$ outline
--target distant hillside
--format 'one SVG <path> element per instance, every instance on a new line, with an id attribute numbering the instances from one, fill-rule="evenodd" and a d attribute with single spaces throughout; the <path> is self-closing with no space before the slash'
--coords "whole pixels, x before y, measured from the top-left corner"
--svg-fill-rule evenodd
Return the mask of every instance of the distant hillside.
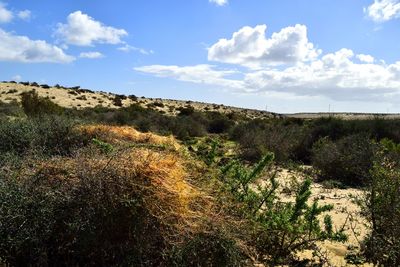
<path id="1" fill-rule="evenodd" d="M 264 111 L 227 106 L 220 104 L 215 104 L 192 101 L 185 101 L 156 98 L 150 98 L 140 97 L 133 95 L 128 96 L 115 94 L 101 91 L 94 91 L 87 89 L 83 89 L 79 87 L 71 87 L 40 85 L 36 83 L 30 83 L 0 82 L 0 101 L 5 102 L 20 101 L 21 93 L 35 90 L 39 96 L 50 98 L 54 102 L 63 107 L 80 109 L 88 107 L 93 107 L 100 106 L 114 108 L 126 107 L 134 103 L 137 103 L 144 107 L 150 107 L 168 115 L 175 115 L 179 113 L 179 109 L 190 106 L 199 111 L 215 111 L 223 113 L 239 113 L 244 116 L 251 119 L 256 118 L 264 118 L 281 116 L 278 114 Z"/>
<path id="2" fill-rule="evenodd" d="M 250 119 L 276 117 L 283 117 L 305 119 L 315 119 L 325 117 L 334 117 L 348 120 L 351 119 L 372 119 L 376 117 L 391 119 L 400 119 L 400 114 L 396 113 L 389 114 L 377 113 L 352 113 L 348 112 L 326 113 L 305 113 L 281 114 L 260 110 L 235 107 L 218 104 L 190 101 L 155 98 L 140 97 L 133 95 L 128 96 L 115 94 L 107 92 L 90 90 L 78 87 L 64 87 L 59 85 L 51 86 L 43 84 L 23 82 L 17 83 L 12 81 L 8 82 L 0 82 L 0 101 L 5 102 L 20 101 L 20 94 L 27 91 L 36 90 L 40 97 L 48 97 L 54 102 L 63 107 L 82 109 L 82 108 L 99 106 L 113 108 L 126 107 L 134 103 L 137 103 L 144 107 L 150 107 L 168 115 L 177 115 L 180 108 L 191 106 L 196 110 L 201 111 L 216 111 L 222 113 L 238 113 Z"/>

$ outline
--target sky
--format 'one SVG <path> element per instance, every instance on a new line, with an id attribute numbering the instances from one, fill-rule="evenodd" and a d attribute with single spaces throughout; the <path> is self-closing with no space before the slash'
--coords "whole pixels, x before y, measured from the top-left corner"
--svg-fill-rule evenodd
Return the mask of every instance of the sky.
<path id="1" fill-rule="evenodd" d="M 20 0 L 0 0 L 0 80 L 34 81 L 51 85 L 58 84 L 139 96 L 208 102 L 284 113 L 307 112 L 353 112 L 400 113 L 400 0 L 174 0 L 117 0 L 113 1 L 47 0 L 24 1 Z"/>

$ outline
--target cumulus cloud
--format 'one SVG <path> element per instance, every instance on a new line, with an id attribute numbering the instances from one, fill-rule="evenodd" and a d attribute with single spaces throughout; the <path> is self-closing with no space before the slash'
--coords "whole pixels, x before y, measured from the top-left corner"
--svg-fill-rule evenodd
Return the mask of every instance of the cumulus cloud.
<path id="1" fill-rule="evenodd" d="M 286 68 L 267 68 L 256 70 L 251 70 L 241 73 L 242 79 L 228 77 L 233 73 L 228 70 L 218 70 L 209 65 L 188 66 L 184 67 L 172 66 L 147 66 L 135 68 L 135 70 L 152 74 L 161 77 L 167 77 L 183 81 L 207 84 L 222 87 L 231 88 L 238 92 L 251 93 L 286 93 L 297 96 L 322 96 L 341 101 L 351 100 L 374 101 L 385 98 L 390 101 L 393 94 L 400 94 L 400 61 L 390 65 L 366 63 L 355 63 L 354 58 L 354 51 L 347 49 L 342 49 L 334 53 L 327 54 L 314 61 L 296 64 Z"/>
<path id="2" fill-rule="evenodd" d="M 30 10 L 21 10 L 23 11 L 19 11 L 17 14 L 18 18 L 22 19 L 23 20 L 28 21 L 30 20 L 32 15 Z"/>
<path id="3" fill-rule="evenodd" d="M 91 46 L 95 43 L 120 44 L 124 42 L 120 39 L 128 34 L 124 29 L 119 29 L 104 25 L 104 24 L 81 12 L 82 11 L 77 11 L 68 15 L 66 24 L 59 23 L 56 30 L 55 35 L 59 37 L 64 43 L 73 45 L 82 46 Z"/>
<path id="4" fill-rule="evenodd" d="M 85 58 L 92 59 L 101 58 L 105 56 L 102 53 L 98 52 L 83 52 L 81 53 L 80 53 L 79 57 L 81 58 Z"/>
<path id="5" fill-rule="evenodd" d="M 222 6 L 227 4 L 228 2 L 228 0 L 209 0 L 209 2 L 214 3 L 219 6 Z"/>
<path id="6" fill-rule="evenodd" d="M 373 20 L 377 22 L 384 22 L 393 19 L 400 18 L 400 1 L 398 0 L 373 0 L 375 1 L 371 5 L 364 9 L 364 11 L 367 15 L 369 17 Z"/>
<path id="7" fill-rule="evenodd" d="M 209 49 L 208 59 L 211 60 L 245 66 L 251 68 L 240 68 L 241 71 L 221 69 L 214 65 L 172 66 L 155 65 L 138 67 L 134 70 L 160 77 L 165 77 L 187 82 L 200 83 L 212 86 L 230 89 L 240 93 L 263 94 L 281 94 L 297 97 L 324 97 L 338 101 L 375 101 L 379 100 L 391 102 L 397 101 L 400 97 L 400 61 L 390 64 L 366 54 L 356 54 L 352 50 L 344 48 L 332 53 L 322 54 L 322 51 L 315 49 L 312 43 L 308 42 L 306 26 L 300 25 L 285 28 L 272 36 L 268 40 L 265 36 L 266 25 L 260 25 L 253 28 L 245 27 L 235 33 L 231 40 L 221 39 Z"/>
<path id="8" fill-rule="evenodd" d="M 6 8 L 5 4 L 1 2 L 0 3 L 0 23 L 7 23 L 11 21 L 12 21 L 13 17 L 14 17 L 12 12 Z"/>
<path id="9" fill-rule="evenodd" d="M 136 51 L 144 55 L 147 55 L 154 54 L 154 51 L 152 50 L 148 50 L 141 48 L 140 48 L 126 44 L 125 45 L 117 48 L 119 50 L 127 53 L 132 51 Z"/>
<path id="10" fill-rule="evenodd" d="M 334 53 L 325 55 L 320 59 L 307 64 L 302 64 L 290 67 L 282 70 L 272 69 L 262 70 L 246 74 L 244 81 L 247 89 L 257 92 L 273 91 L 282 92 L 288 92 L 296 95 L 319 96 L 323 96 L 338 100 L 367 100 L 372 101 L 383 97 L 388 94 L 400 93 L 400 76 L 399 70 L 400 62 L 390 65 L 356 63 L 352 60 L 354 56 L 353 51 L 346 49 L 342 49 Z"/>
<path id="11" fill-rule="evenodd" d="M 238 64 L 249 67 L 272 66 L 270 65 L 288 64 L 307 61 L 315 59 L 322 52 L 314 47 L 314 45 L 308 41 L 306 25 L 297 25 L 285 28 L 278 32 L 272 34 L 271 38 L 267 39 L 265 34 L 267 27 L 266 25 L 259 25 L 253 28 L 247 26 L 234 33 L 231 39 L 221 39 L 215 44 L 208 49 L 208 59 L 212 61 L 216 61 L 225 63 Z"/>
<path id="12" fill-rule="evenodd" d="M 54 63 L 65 63 L 73 61 L 75 58 L 64 53 L 62 49 L 56 46 L 50 44 L 45 41 L 41 40 L 32 40 L 25 36 L 18 36 L 0 29 L 0 61 L 9 61 L 29 63 L 51 62 Z"/>

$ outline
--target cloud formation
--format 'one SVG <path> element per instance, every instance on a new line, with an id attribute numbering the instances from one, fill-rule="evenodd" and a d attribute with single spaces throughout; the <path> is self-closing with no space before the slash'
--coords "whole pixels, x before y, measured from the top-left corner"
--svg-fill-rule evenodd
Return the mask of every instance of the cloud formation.
<path id="1" fill-rule="evenodd" d="M 81 53 L 80 53 L 79 57 L 82 58 L 95 59 L 104 57 L 104 55 L 102 53 L 98 52 L 83 52 Z"/>
<path id="2" fill-rule="evenodd" d="M 19 11 L 17 14 L 18 18 L 22 19 L 23 20 L 28 21 L 30 20 L 32 15 L 30 10 L 21 10 L 23 11 Z"/>
<path id="3" fill-rule="evenodd" d="M 147 50 L 143 48 L 140 48 L 126 44 L 125 45 L 117 48 L 119 50 L 127 53 L 132 51 L 136 51 L 144 55 L 147 55 L 154 54 L 154 51 L 152 50 Z"/>
<path id="4" fill-rule="evenodd" d="M 228 76 L 237 73 L 237 71 L 229 70 L 216 70 L 213 65 L 201 64 L 200 65 L 180 67 L 180 66 L 171 65 L 167 66 L 163 65 L 153 65 L 134 68 L 134 70 L 141 72 L 146 73 L 152 74 L 158 77 L 167 77 L 175 79 L 181 81 L 214 85 L 238 89 L 243 88 L 243 82 L 241 81 L 225 78 Z"/>
<path id="5" fill-rule="evenodd" d="M 7 23 L 12 21 L 13 17 L 14 17 L 12 12 L 6 8 L 5 3 L 4 5 L 1 1 L 0 4 L 0 23 Z"/>
<path id="6" fill-rule="evenodd" d="M 66 24 L 59 23 L 56 30 L 55 35 L 58 37 L 66 44 L 81 46 L 91 46 L 96 43 L 117 44 L 123 43 L 124 42 L 120 39 L 129 34 L 123 29 L 118 29 L 113 27 L 107 26 L 100 22 L 85 14 L 80 11 L 76 11 L 68 15 Z"/>
<path id="7" fill-rule="evenodd" d="M 209 2 L 214 3 L 219 6 L 223 6 L 227 4 L 228 4 L 228 0 L 209 0 Z"/>
<path id="8" fill-rule="evenodd" d="M 247 26 L 234 33 L 231 39 L 221 39 L 215 44 L 208 49 L 208 60 L 233 64 L 238 64 L 253 68 L 258 68 L 263 66 L 267 66 L 285 64 L 291 64 L 299 62 L 309 61 L 315 59 L 322 51 L 315 49 L 313 44 L 308 41 L 306 25 L 297 25 L 285 28 L 278 32 L 272 34 L 271 38 L 266 38 L 265 33 L 267 25 L 259 25 L 253 28 Z"/>
<path id="9" fill-rule="evenodd" d="M 400 1 L 398 0 L 373 0 L 375 1 L 371 5 L 364 9 L 364 11 L 367 15 L 369 17 L 376 22 L 384 22 L 393 19 L 400 18 Z"/>
<path id="10" fill-rule="evenodd" d="M 288 27 L 266 39 L 264 33 L 266 27 L 262 25 L 254 28 L 245 27 L 234 34 L 231 40 L 222 39 L 209 49 L 209 59 L 222 62 L 259 68 L 246 68 L 242 71 L 221 69 L 214 65 L 173 66 L 153 65 L 134 68 L 138 71 L 161 77 L 167 77 L 182 81 L 205 84 L 216 87 L 232 89 L 237 92 L 257 94 L 270 93 L 281 93 L 308 97 L 321 96 L 340 101 L 352 100 L 371 101 L 381 100 L 394 101 L 394 95 L 400 97 L 400 61 L 390 64 L 375 60 L 371 55 L 361 54 L 355 54 L 352 50 L 344 48 L 334 53 L 322 54 L 321 50 L 316 50 L 308 40 L 305 26 L 299 25 Z"/>
<path id="11" fill-rule="evenodd" d="M 41 40 L 32 40 L 25 36 L 20 36 L 12 34 L 0 29 L 0 61 L 7 61 L 29 63 L 39 63 L 43 62 L 60 63 L 65 63 L 72 62 L 75 58 L 69 55 L 65 54 L 63 50 L 56 46 L 50 44 L 45 41 Z"/>

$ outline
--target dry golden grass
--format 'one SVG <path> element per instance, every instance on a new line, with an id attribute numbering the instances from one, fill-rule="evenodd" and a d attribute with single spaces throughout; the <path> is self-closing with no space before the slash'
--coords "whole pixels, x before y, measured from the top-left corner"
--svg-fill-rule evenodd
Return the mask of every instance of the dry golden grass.
<path id="1" fill-rule="evenodd" d="M 181 146 L 175 139 L 173 136 L 166 137 L 150 133 L 143 133 L 136 130 L 132 127 L 126 126 L 120 126 L 98 125 L 88 125 L 86 126 L 81 126 L 79 129 L 81 132 L 93 138 L 99 138 L 103 141 L 113 144 L 119 144 L 128 142 L 149 144 L 166 146 L 174 149 L 179 150 Z"/>

